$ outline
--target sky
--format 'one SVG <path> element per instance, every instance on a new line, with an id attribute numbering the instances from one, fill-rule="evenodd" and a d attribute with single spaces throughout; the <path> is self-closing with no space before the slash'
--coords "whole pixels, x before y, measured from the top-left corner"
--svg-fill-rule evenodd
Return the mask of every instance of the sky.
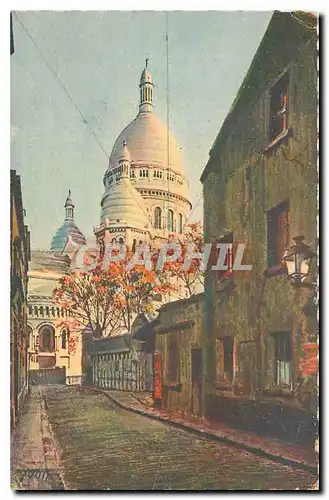
<path id="1" fill-rule="evenodd" d="M 147 58 L 155 86 L 154 95 L 155 114 L 166 124 L 167 92 L 166 35 L 166 12 L 148 11 L 17 11 L 18 16 L 37 46 L 14 16 L 13 21 L 15 52 L 11 57 L 11 167 L 21 175 L 23 201 L 33 249 L 48 250 L 52 237 L 64 219 L 64 204 L 69 188 L 75 205 L 75 221 L 89 241 L 93 241 L 93 228 L 100 223 L 100 202 L 103 191 L 103 177 L 108 165 L 108 159 L 116 138 L 138 112 L 139 80 Z M 169 82 L 169 113 L 170 131 L 175 137 L 182 151 L 186 174 L 190 183 L 190 200 L 195 207 L 190 220 L 202 220 L 202 185 L 199 179 L 207 162 L 210 149 L 228 112 L 271 18 L 271 12 L 172 11 L 168 15 Z"/>

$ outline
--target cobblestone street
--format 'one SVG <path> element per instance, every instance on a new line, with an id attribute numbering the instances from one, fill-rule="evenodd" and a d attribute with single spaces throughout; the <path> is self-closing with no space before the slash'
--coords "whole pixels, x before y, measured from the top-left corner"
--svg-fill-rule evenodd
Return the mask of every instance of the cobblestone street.
<path id="1" fill-rule="evenodd" d="M 203 489 L 216 490 L 280 489 L 289 490 L 310 488 L 317 479 L 313 474 L 257 457 L 249 453 L 224 444 L 204 439 L 193 434 L 121 409 L 105 396 L 88 390 L 75 387 L 50 386 L 39 388 L 43 394 L 48 418 L 60 451 L 62 475 L 66 489 L 140 490 L 199 490 Z"/>

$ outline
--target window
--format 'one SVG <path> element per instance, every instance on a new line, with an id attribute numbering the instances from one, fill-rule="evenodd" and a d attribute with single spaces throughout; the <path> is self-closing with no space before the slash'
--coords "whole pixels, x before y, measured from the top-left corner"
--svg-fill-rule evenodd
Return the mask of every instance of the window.
<path id="1" fill-rule="evenodd" d="M 288 202 L 284 202 L 268 212 L 268 229 L 267 227 L 268 235 L 268 267 L 272 267 L 281 264 L 283 254 L 286 249 L 289 248 L 290 240 L 290 223 L 289 204 Z"/>
<path id="2" fill-rule="evenodd" d="M 248 166 L 245 171 L 246 189 L 246 201 L 249 202 L 252 200 L 252 171 L 250 166 Z"/>
<path id="3" fill-rule="evenodd" d="M 157 229 L 161 229 L 161 209 L 160 207 L 156 207 L 155 209 L 154 216 L 154 227 Z"/>
<path id="4" fill-rule="evenodd" d="M 217 278 L 226 278 L 232 275 L 233 269 L 234 258 L 233 239 L 233 233 L 229 233 L 215 242 L 212 249 L 212 253 L 210 261 L 211 265 L 213 266 L 217 265 L 220 249 L 216 245 L 220 243 L 231 245 L 227 247 L 226 254 L 224 261 L 224 266 L 227 266 L 227 269 L 223 270 L 218 270 Z"/>
<path id="5" fill-rule="evenodd" d="M 40 346 L 39 344 L 40 352 L 50 352 L 54 351 L 55 347 L 55 332 L 53 328 L 53 327 L 46 325 L 42 327 L 41 327 L 39 332 Z"/>
<path id="6" fill-rule="evenodd" d="M 68 334 L 68 330 L 66 329 L 65 328 L 62 332 L 61 337 L 61 347 L 62 349 L 66 349 L 67 347 Z"/>
<path id="7" fill-rule="evenodd" d="M 290 332 L 279 332 L 273 334 L 275 342 L 275 364 L 274 369 L 275 371 L 274 375 L 275 385 L 285 388 L 290 388 L 292 380 L 292 362 L 291 341 L 291 337 Z"/>
<path id="8" fill-rule="evenodd" d="M 288 127 L 288 85 L 289 81 L 288 79 L 288 75 L 286 74 L 279 80 L 273 88 L 271 93 L 270 108 L 270 142 L 274 141 L 275 139 L 286 131 Z"/>
<path id="9" fill-rule="evenodd" d="M 135 253 L 136 247 L 136 243 L 137 243 L 136 239 L 133 239 L 132 250 L 133 253 Z"/>
<path id="10" fill-rule="evenodd" d="M 234 343 L 234 339 L 232 336 L 228 336 L 221 339 L 216 339 L 217 361 L 217 370 L 216 368 L 217 375 L 217 379 L 220 381 L 231 384 L 233 381 Z"/>
<path id="11" fill-rule="evenodd" d="M 179 229 L 179 233 L 182 233 L 183 231 L 183 218 L 182 214 L 180 214 L 178 215 Z"/>
<path id="12" fill-rule="evenodd" d="M 168 212 L 168 231 L 173 232 L 174 230 L 174 214 L 173 210 L 169 209 Z"/>
<path id="13" fill-rule="evenodd" d="M 49 316 L 49 306 L 46 306 L 45 311 L 46 309 L 46 316 Z"/>
<path id="14" fill-rule="evenodd" d="M 180 380 L 180 355 L 178 343 L 175 336 L 170 336 L 168 339 L 168 358 L 167 382 L 177 384 Z"/>

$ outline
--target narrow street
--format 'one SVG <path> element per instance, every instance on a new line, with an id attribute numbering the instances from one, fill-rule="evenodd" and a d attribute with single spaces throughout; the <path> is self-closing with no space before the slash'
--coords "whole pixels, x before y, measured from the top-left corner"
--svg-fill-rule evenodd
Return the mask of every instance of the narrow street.
<path id="1" fill-rule="evenodd" d="M 307 489 L 316 481 L 316 477 L 310 473 L 264 459 L 225 444 L 203 439 L 193 434 L 121 409 L 105 396 L 83 388 L 59 386 L 45 386 L 32 389 L 41 393 L 48 419 L 60 451 L 62 476 L 64 480 L 66 489 L 137 490 L 219 490 L 279 489 L 284 490 Z"/>

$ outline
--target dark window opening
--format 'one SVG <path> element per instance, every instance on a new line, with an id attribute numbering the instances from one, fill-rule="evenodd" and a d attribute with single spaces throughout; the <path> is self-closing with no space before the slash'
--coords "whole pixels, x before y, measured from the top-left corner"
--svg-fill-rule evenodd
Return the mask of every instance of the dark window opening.
<path id="1" fill-rule="evenodd" d="M 288 127 L 288 85 L 289 81 L 287 73 L 277 82 L 273 88 L 271 93 L 270 110 L 270 142 L 274 141 L 275 139 L 286 131 Z"/>
<path id="2" fill-rule="evenodd" d="M 160 207 L 156 207 L 155 209 L 154 216 L 154 227 L 157 229 L 161 229 L 161 219 L 162 215 L 161 213 L 161 209 Z"/>
<path id="3" fill-rule="evenodd" d="M 233 380 L 234 352 L 234 338 L 230 336 L 222 339 L 216 339 L 217 353 L 217 370 L 216 368 L 217 376 L 217 380 L 232 384 Z"/>

